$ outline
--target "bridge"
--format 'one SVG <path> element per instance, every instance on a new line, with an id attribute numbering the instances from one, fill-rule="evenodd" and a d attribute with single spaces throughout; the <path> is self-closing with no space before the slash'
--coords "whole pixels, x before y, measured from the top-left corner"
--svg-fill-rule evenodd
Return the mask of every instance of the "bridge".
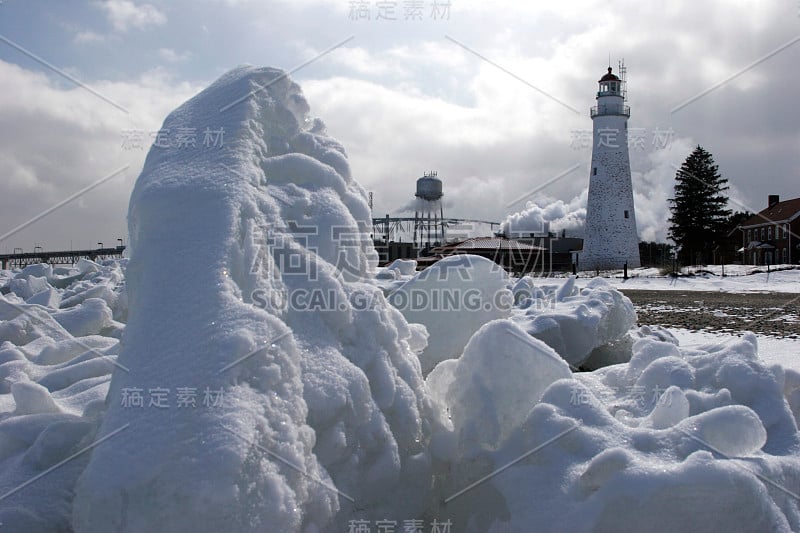
<path id="1" fill-rule="evenodd" d="M 88 259 L 92 261 L 117 258 L 122 258 L 125 247 L 123 244 L 115 247 L 100 248 L 85 250 L 55 251 L 44 251 L 39 247 L 35 248 L 33 252 L 23 252 L 22 249 L 15 249 L 13 254 L 0 254 L 0 264 L 3 269 L 8 269 L 23 268 L 29 265 L 43 263 L 63 265 L 71 265 L 76 263 L 82 258 Z"/>

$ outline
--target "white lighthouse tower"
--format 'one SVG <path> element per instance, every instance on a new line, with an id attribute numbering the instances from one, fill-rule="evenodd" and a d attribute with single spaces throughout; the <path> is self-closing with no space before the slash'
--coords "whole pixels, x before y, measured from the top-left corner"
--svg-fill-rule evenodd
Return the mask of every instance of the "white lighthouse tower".
<path id="1" fill-rule="evenodd" d="M 593 146 L 586 219 L 585 239 L 578 266 L 583 270 L 620 269 L 627 263 L 628 268 L 640 267 L 640 261 L 628 147 L 627 122 L 631 111 L 626 104 L 625 67 L 620 63 L 620 77 L 612 73 L 612 67 L 599 81 L 599 89 L 597 93 L 597 105 L 589 112 L 593 122 Z"/>

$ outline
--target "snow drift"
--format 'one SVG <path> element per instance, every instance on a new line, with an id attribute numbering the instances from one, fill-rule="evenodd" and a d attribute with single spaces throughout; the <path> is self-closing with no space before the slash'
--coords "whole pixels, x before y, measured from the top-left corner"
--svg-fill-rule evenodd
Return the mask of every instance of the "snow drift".
<path id="1" fill-rule="evenodd" d="M 421 514 L 430 484 L 428 446 L 433 412 L 423 392 L 419 364 L 407 341 L 412 333 L 402 316 L 377 295 L 368 307 L 353 304 L 375 291 L 361 282 L 373 274 L 376 256 L 368 234 L 369 213 L 364 190 L 352 179 L 342 146 L 325 135 L 323 123 L 307 118 L 308 106 L 297 85 L 275 69 L 236 68 L 173 112 L 164 122 L 164 131 L 225 129 L 224 148 L 152 147 L 129 203 L 131 260 L 128 269 L 129 316 L 119 363 L 130 370 L 114 373 L 98 439 L 124 427 L 127 436 L 95 449 L 75 491 L 74 524 L 76 530 L 293 531 L 344 521 L 357 507 L 380 518 Z M 124 398 L 136 389 L 177 395 L 181 390 L 197 391 L 196 405 L 132 408 Z M 214 405 L 202 405 L 203 393 L 214 395 Z"/>
<path id="2" fill-rule="evenodd" d="M 800 527 L 798 437 L 793 412 L 782 389 L 789 380 L 782 367 L 767 368 L 758 360 L 754 336 L 698 350 L 683 350 L 671 343 L 645 337 L 634 343 L 632 362 L 560 379 L 545 346 L 529 341 L 526 358 L 513 358 L 504 350 L 494 373 L 479 372 L 483 364 L 471 353 L 478 344 L 510 335 L 518 346 L 522 345 L 511 321 L 489 323 L 474 336 L 461 359 L 440 364 L 427 378 L 433 394 L 449 410 L 456 432 L 452 460 L 457 466 L 440 486 L 441 514 L 454 517 L 454 527 L 468 531 L 711 531 L 796 531 Z M 531 387 L 504 385 L 514 384 L 524 375 Z M 793 374 L 791 390 L 797 390 Z"/>
<path id="3" fill-rule="evenodd" d="M 72 490 L 89 457 L 87 451 L 92 445 L 104 406 L 111 374 L 119 349 L 119 339 L 127 311 L 124 281 L 125 260 L 102 265 L 83 260 L 73 269 L 54 269 L 47 265 L 32 265 L 16 272 L 0 272 L 5 295 L 0 297 L 0 452 L 0 523 L 10 531 L 71 531 Z"/>

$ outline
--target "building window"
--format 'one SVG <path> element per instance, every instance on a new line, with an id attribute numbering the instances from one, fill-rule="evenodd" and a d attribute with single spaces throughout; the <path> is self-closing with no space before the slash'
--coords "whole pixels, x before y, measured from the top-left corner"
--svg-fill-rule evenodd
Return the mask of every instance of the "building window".
<path id="1" fill-rule="evenodd" d="M 761 230 L 761 240 L 764 241 L 765 239 L 765 228 L 762 227 Z"/>
<path id="2" fill-rule="evenodd" d="M 749 229 L 747 231 L 747 240 L 748 242 L 752 240 L 752 231 L 753 230 Z"/>
<path id="3" fill-rule="evenodd" d="M 626 210 L 624 212 L 624 218 L 628 219 L 629 217 L 629 212 L 630 211 Z"/>
<path id="4" fill-rule="evenodd" d="M 769 226 L 768 229 L 768 240 L 772 240 L 773 238 L 773 230 L 772 226 Z"/>
<path id="5" fill-rule="evenodd" d="M 788 262 L 788 249 L 786 248 L 784 248 L 782 253 L 783 257 L 782 263 L 787 264 Z"/>
<path id="6" fill-rule="evenodd" d="M 594 167 L 593 170 L 593 175 L 595 175 L 596 177 L 597 173 L 597 167 Z"/>

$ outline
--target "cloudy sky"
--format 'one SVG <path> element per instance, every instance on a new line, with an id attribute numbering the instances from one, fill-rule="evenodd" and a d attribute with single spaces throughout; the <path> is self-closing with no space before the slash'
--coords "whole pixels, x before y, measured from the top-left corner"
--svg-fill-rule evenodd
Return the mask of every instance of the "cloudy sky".
<path id="1" fill-rule="evenodd" d="M 461 0 L 367 1 L 331 0 L 251 1 L 127 0 L 69 1 L 2 0 L 0 10 L 0 251 L 90 247 L 126 239 L 126 204 L 152 137 L 169 111 L 239 63 L 294 69 L 315 115 L 325 120 L 330 134 L 345 143 L 356 178 L 374 194 L 375 215 L 398 214 L 413 196 L 415 180 L 426 170 L 437 170 L 444 183 L 447 216 L 499 220 L 526 207 L 526 202 L 559 207 L 540 210 L 572 221 L 585 204 L 591 152 L 586 137 L 592 125 L 588 115 L 600 75 L 622 57 L 627 64 L 631 130 L 639 139 L 631 154 L 640 237 L 663 240 L 675 169 L 698 143 L 711 152 L 730 183 L 735 209 L 761 210 L 770 192 L 786 198 L 800 196 L 800 116 L 797 66 L 800 62 L 800 2 L 796 0 L 673 0 L 666 2 L 575 0 L 565 2 Z"/>

